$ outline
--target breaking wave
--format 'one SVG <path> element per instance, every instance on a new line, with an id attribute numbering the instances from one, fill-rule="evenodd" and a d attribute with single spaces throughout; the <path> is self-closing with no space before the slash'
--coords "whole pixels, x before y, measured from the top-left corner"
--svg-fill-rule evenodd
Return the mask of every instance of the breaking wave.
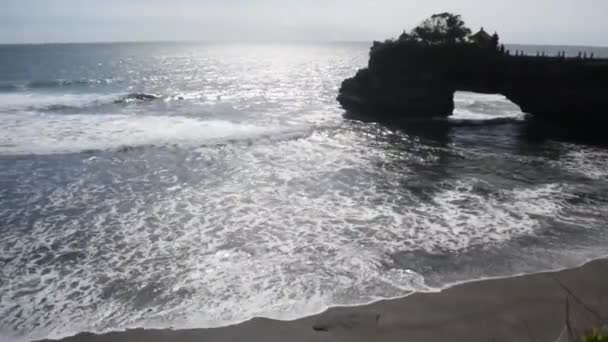
<path id="1" fill-rule="evenodd" d="M 6 94 L 0 94 L 0 112 L 12 112 L 12 113 L 24 111 L 28 112 L 49 113 L 61 113 L 72 114 L 92 112 L 98 113 L 105 110 L 109 110 L 113 107 L 120 106 L 129 106 L 146 103 L 157 100 L 161 100 L 171 101 L 176 97 L 163 96 L 146 93 L 131 93 L 126 95 L 116 94 L 72 94 L 68 93 L 58 94 L 30 93 L 8 93 Z"/>
<path id="2" fill-rule="evenodd" d="M 451 124 L 458 125 L 496 124 L 515 122 L 521 122 L 526 116 L 517 105 L 513 103 L 504 96 L 496 94 L 483 94 L 467 92 L 457 92 L 454 97 L 455 109 L 453 115 L 447 119 Z"/>
<path id="3" fill-rule="evenodd" d="M 115 83 L 119 83 L 123 80 L 108 78 L 106 79 L 85 79 L 75 80 L 63 79 L 41 80 L 37 80 L 25 82 L 7 83 L 0 84 L 0 92 L 26 91 L 31 90 L 48 90 L 72 88 L 84 88 L 102 85 L 109 85 Z"/>
<path id="4" fill-rule="evenodd" d="M 0 83 L 0 92 L 7 92 L 16 91 L 22 89 L 24 88 L 20 86 L 15 84 L 4 84 Z"/>
<path id="5" fill-rule="evenodd" d="M 179 116 L 144 116 L 117 114 L 99 115 L 81 115 L 51 114 L 41 115 L 20 113 L 22 114 L 4 115 L 0 129 L 0 154 L 7 155 L 42 154 L 71 153 L 87 151 L 112 150 L 124 151 L 141 146 L 196 146 L 230 143 L 263 139 L 288 139 L 310 134 L 310 128 L 301 126 L 261 125 L 223 120 L 208 120 Z"/>
<path id="6" fill-rule="evenodd" d="M 132 94 L 125 95 L 114 101 L 114 103 L 119 104 L 128 104 L 128 103 L 151 101 L 157 100 L 161 98 L 159 95 L 143 93 L 130 93 Z"/>

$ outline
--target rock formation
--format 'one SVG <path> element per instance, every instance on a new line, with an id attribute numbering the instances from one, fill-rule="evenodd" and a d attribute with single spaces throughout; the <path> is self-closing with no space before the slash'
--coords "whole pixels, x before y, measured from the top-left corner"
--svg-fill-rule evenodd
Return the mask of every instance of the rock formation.
<path id="1" fill-rule="evenodd" d="M 543 120 L 560 121 L 608 121 L 608 117 L 605 112 L 608 107 L 608 60 L 596 59 L 570 58 L 560 55 L 555 57 L 511 55 L 498 45 L 497 35 L 485 45 L 481 45 L 470 36 L 466 39 L 438 40 L 442 33 L 437 31 L 449 32 L 449 28 L 433 28 L 426 31 L 434 33 L 433 40 L 415 34 L 421 31 L 418 27 L 410 34 L 404 33 L 398 40 L 374 43 L 371 49 L 368 67 L 358 71 L 354 77 L 344 81 L 339 93 L 338 100 L 349 113 L 364 116 L 374 121 L 396 122 L 413 118 L 444 117 L 452 114 L 454 107 L 453 96 L 456 91 L 466 91 L 503 94 L 525 112 Z M 449 14 L 442 14 L 437 16 L 454 16 Z"/>

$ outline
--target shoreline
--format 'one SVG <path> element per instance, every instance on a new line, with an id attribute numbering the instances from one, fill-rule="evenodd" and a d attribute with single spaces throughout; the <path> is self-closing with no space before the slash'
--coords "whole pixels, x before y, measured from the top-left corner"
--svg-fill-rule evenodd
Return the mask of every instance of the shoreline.
<path id="1" fill-rule="evenodd" d="M 572 327 L 579 333 L 602 326 L 608 316 L 608 259 L 599 259 L 575 268 L 556 271 L 487 279 L 456 284 L 440 292 L 419 292 L 400 298 L 383 300 L 360 306 L 334 307 L 318 314 L 290 321 L 282 321 L 258 318 L 228 327 L 184 330 L 164 330 L 137 329 L 98 335 L 85 333 L 59 340 L 64 342 L 81 341 L 85 342 L 160 341 L 182 342 L 199 341 L 424 341 L 439 341 L 449 336 L 450 341 L 557 341 L 566 326 L 566 306 Z"/>

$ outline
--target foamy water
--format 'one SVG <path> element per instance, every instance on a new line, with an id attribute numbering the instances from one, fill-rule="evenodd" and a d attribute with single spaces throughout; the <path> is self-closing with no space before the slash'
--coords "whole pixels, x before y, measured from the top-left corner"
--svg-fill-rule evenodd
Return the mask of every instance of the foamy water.
<path id="1" fill-rule="evenodd" d="M 165 146 L 170 145 L 188 147 L 231 142 L 291 135 L 295 137 L 308 134 L 308 127 L 269 125 L 260 126 L 253 123 L 237 123 L 221 120 L 204 120 L 188 117 L 154 116 L 137 116 L 121 114 L 96 115 L 78 114 L 21 114 L 3 115 L 3 123 L 0 129 L 0 153 L 7 155 L 68 153 L 89 152 L 100 150 L 111 150 L 150 146 Z"/>
<path id="2" fill-rule="evenodd" d="M 7 340 L 64 336 L 84 331 L 100 332 L 134 327 L 191 328 L 221 326 L 260 316 L 290 320 L 335 305 L 354 305 L 420 291 L 435 291 L 458 282 L 568 267 L 605 255 L 608 151 L 602 148 L 555 141 L 528 141 L 525 136 L 524 114 L 503 96 L 457 93 L 454 127 L 388 129 L 379 125 L 345 120 L 334 98 L 341 81 L 367 62 L 366 44 L 272 46 L 146 44 L 142 45 L 61 46 L 71 57 L 44 59 L 46 52 L 30 47 L 3 52 L 10 62 L 37 65 L 34 79 L 0 73 L 0 90 L 0 331 Z"/>
<path id="3" fill-rule="evenodd" d="M 457 123 L 468 123 L 477 122 L 483 124 L 493 121 L 499 121 L 504 122 L 521 120 L 525 119 L 525 115 L 518 106 L 509 101 L 505 96 L 493 94 L 480 94 L 461 92 L 455 97 L 455 109 L 453 114 L 448 120 Z"/>

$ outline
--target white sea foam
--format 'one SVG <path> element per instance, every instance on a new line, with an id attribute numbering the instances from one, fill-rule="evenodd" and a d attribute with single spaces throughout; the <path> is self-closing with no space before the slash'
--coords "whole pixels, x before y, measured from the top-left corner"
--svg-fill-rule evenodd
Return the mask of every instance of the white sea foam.
<path id="1" fill-rule="evenodd" d="M 595 180 L 608 179 L 608 152 L 606 149 L 602 148 L 589 147 L 584 149 L 579 149 L 572 145 L 572 149 L 553 163 L 557 166 L 566 169 L 574 173 L 578 173 Z"/>
<path id="2" fill-rule="evenodd" d="M 560 210 L 559 197 L 563 196 L 560 186 L 556 184 L 546 185 L 535 188 L 514 189 L 489 197 L 480 194 L 473 189 L 479 181 L 472 179 L 465 181 L 458 181 L 449 185 L 447 189 L 437 194 L 431 204 L 422 204 L 424 215 L 416 216 L 412 215 L 411 219 L 425 229 L 417 239 L 420 246 L 430 252 L 440 249 L 460 250 L 479 245 L 486 245 L 507 241 L 515 237 L 533 233 L 540 227 L 536 217 L 556 215 Z"/>
<path id="3" fill-rule="evenodd" d="M 20 93 L 0 93 L 0 114 L 10 112 L 12 113 L 26 111 L 33 112 L 42 109 L 52 108 L 53 106 L 74 107 L 80 107 L 88 105 L 106 103 L 110 102 L 118 98 L 121 94 L 110 94 L 86 93 L 64 93 L 60 94 L 46 93 Z"/>
<path id="4" fill-rule="evenodd" d="M 453 114 L 450 118 L 450 120 L 458 122 L 476 121 L 477 122 L 503 120 L 521 120 L 526 116 L 519 107 L 507 99 L 505 96 L 497 94 L 483 94 L 467 92 L 456 92 L 454 99 L 455 105 L 455 109 Z"/>
<path id="5" fill-rule="evenodd" d="M 290 127 L 274 125 L 259 126 L 254 124 L 233 122 L 224 120 L 204 120 L 190 117 L 170 116 L 142 116 L 121 114 L 113 115 L 78 115 L 22 113 L 18 114 L 3 114 L 0 126 L 0 154 L 44 154 L 77 152 L 91 150 L 101 150 L 114 149 L 126 146 L 132 147 L 154 145 L 161 146 L 170 145 L 193 146 L 204 144 L 224 143 L 230 140 L 243 140 L 289 134 L 306 134 L 309 130 L 305 127 Z"/>
<path id="6" fill-rule="evenodd" d="M 247 147 L 203 148 L 178 164 L 185 164 L 173 171 L 140 161 L 97 157 L 84 161 L 85 171 L 66 185 L 43 195 L 45 189 L 30 188 L 46 201 L 44 216 L 37 219 L 27 243 L 11 233 L 2 236 L 1 245 L 11 245 L 14 255 L 40 255 L 24 264 L 9 262 L 3 271 L 15 281 L 4 284 L 0 291 L 7 294 L 0 308 L 0 314 L 22 331 L 35 330 L 40 337 L 57 337 L 84 330 L 103 331 L 128 327 L 211 327 L 234 323 L 256 316 L 289 319 L 316 312 L 334 304 L 349 305 L 431 289 L 416 271 L 389 266 L 393 252 L 418 250 L 459 252 L 473 246 L 499 244 L 521 236 L 534 234 L 541 226 L 539 218 L 560 216 L 565 188 L 557 184 L 503 190 L 491 196 L 481 196 L 475 188 L 483 183 L 475 178 L 440 181 L 431 201 L 422 201 L 398 185 L 408 172 L 376 168 L 377 163 L 386 163 L 393 156 L 383 153 L 358 154 L 356 134 L 321 130 L 307 138 Z M 178 174 L 185 172 L 204 175 L 194 184 L 185 184 Z M 5 217 L 11 221 L 17 215 L 36 217 L 36 206 Z M 112 175 L 112 184 L 98 183 L 105 174 Z M 64 210 L 79 210 L 79 216 L 65 216 Z M 434 163 L 432 156 L 416 163 Z M 138 187 L 146 184 L 156 184 L 150 189 Z M 24 303 L 23 291 L 31 292 Z M 45 314 L 35 314 L 43 306 Z"/>

